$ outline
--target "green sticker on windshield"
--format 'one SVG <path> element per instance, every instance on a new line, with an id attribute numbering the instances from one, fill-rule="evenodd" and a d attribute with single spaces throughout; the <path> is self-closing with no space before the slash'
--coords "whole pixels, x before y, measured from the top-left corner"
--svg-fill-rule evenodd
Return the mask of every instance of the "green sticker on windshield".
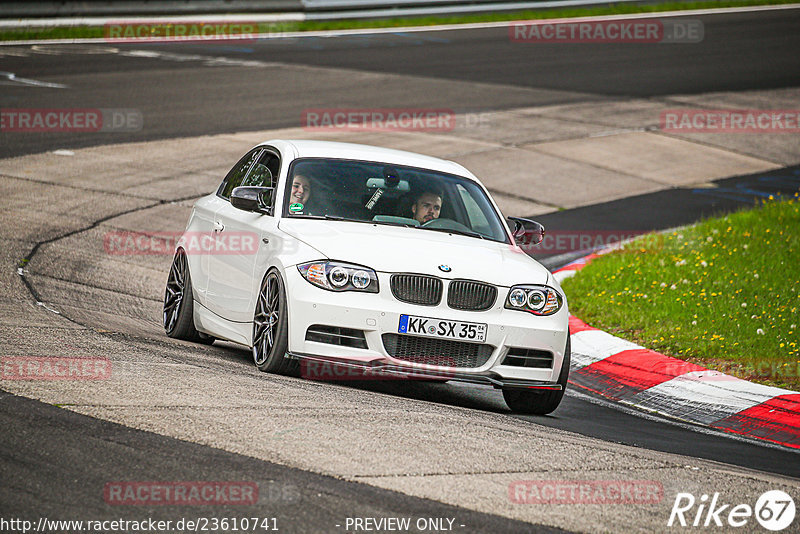
<path id="1" fill-rule="evenodd" d="M 289 205 L 289 210 L 293 212 L 299 212 L 303 210 L 304 206 L 302 203 L 293 203 Z"/>

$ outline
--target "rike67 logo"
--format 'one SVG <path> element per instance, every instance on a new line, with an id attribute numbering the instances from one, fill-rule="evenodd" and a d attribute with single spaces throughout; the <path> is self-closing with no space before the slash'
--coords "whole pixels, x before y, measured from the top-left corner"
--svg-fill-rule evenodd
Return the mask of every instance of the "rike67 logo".
<path id="1" fill-rule="evenodd" d="M 723 502 L 718 492 L 711 496 L 704 494 L 698 499 L 690 493 L 678 493 L 671 511 L 667 526 L 694 527 L 732 527 L 736 528 L 747 527 L 745 531 L 752 532 L 755 527 L 752 523 L 753 517 L 764 528 L 771 531 L 782 531 L 792 524 L 795 518 L 796 508 L 793 498 L 781 490 L 770 490 L 758 497 L 754 507 L 745 503 L 735 505 Z"/>

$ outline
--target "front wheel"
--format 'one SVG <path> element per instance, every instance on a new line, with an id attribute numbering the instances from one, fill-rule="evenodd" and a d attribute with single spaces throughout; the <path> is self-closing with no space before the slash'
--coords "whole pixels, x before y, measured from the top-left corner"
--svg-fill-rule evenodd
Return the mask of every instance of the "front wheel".
<path id="1" fill-rule="evenodd" d="M 253 346 L 252 351 L 255 364 L 260 371 L 289 375 L 293 375 L 297 373 L 298 366 L 297 362 L 286 357 L 286 353 L 288 346 L 288 312 L 285 287 L 281 277 L 276 269 L 272 269 L 267 274 L 262 283 L 255 309 L 253 329 Z"/>
<path id="2" fill-rule="evenodd" d="M 567 384 L 569 372 L 571 356 L 571 346 L 570 337 L 568 332 L 563 363 L 557 383 L 562 386 L 560 391 L 545 391 L 545 392 L 520 389 L 503 390 L 503 395 L 506 403 L 512 411 L 525 414 L 540 415 L 545 415 L 554 411 L 559 405 L 565 392 Z"/>

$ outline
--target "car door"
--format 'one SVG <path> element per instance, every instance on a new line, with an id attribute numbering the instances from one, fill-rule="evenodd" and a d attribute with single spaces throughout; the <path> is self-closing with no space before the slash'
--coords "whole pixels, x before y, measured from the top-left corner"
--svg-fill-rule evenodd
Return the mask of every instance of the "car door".
<path id="1" fill-rule="evenodd" d="M 205 197 L 196 203 L 183 236 L 183 246 L 186 251 L 190 269 L 194 298 L 205 306 L 209 297 L 208 291 L 210 255 L 207 250 L 209 243 L 214 241 L 216 215 L 219 210 L 226 202 L 224 195 L 226 191 L 229 197 L 229 191 L 244 178 L 262 151 L 260 147 L 245 154 L 229 171 L 218 188 L 216 194 Z"/>
<path id="2" fill-rule="evenodd" d="M 221 199 L 209 196 L 197 202 L 194 207 L 188 224 L 182 235 L 180 245 L 186 252 L 191 279 L 193 298 L 205 306 L 207 300 L 209 273 L 208 255 L 203 248 L 213 239 L 213 227 L 216 213 L 221 205 Z"/>
<path id="3" fill-rule="evenodd" d="M 275 216 L 245 211 L 233 207 L 229 202 L 230 194 L 237 186 L 252 186 L 275 187 L 280 169 L 280 158 L 277 151 L 270 148 L 262 148 L 245 176 L 235 185 L 226 189 L 227 199 L 214 216 L 216 249 L 209 256 L 209 294 L 214 296 L 208 302 L 209 309 L 227 320 L 238 322 L 253 322 L 252 314 L 260 281 L 256 266 L 263 262 L 264 251 L 269 249 L 270 240 L 278 230 Z M 270 202 L 274 204 L 274 195 Z"/>

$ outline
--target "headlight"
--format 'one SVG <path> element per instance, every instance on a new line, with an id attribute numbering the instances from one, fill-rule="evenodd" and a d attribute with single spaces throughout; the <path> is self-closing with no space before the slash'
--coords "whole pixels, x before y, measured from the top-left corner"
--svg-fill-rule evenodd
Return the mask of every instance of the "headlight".
<path id="1" fill-rule="evenodd" d="M 374 272 L 372 278 L 369 272 L 362 269 L 354 272 L 351 278 L 351 282 L 355 288 L 360 290 L 364 289 L 369 286 L 370 282 L 374 277 Z"/>
<path id="2" fill-rule="evenodd" d="M 328 290 L 340 292 L 345 291 L 360 291 L 374 293 L 378 293 L 378 282 L 376 273 L 371 269 L 364 267 L 340 262 L 328 261 L 316 261 L 296 266 L 305 279 L 316 286 Z"/>
<path id="3" fill-rule="evenodd" d="M 328 275 L 328 279 L 333 286 L 337 288 L 341 288 L 347 284 L 350 278 L 348 271 L 342 266 L 334 266 L 330 271 Z"/>
<path id="4" fill-rule="evenodd" d="M 522 308 L 525 304 L 527 300 L 527 294 L 524 290 L 520 289 L 514 289 L 509 293 L 508 302 L 513 308 Z"/>
<path id="5" fill-rule="evenodd" d="M 528 292 L 527 297 L 527 303 L 529 308 L 533 311 L 540 311 L 544 308 L 546 301 L 547 297 L 544 291 L 536 289 Z"/>
<path id="6" fill-rule="evenodd" d="M 547 286 L 531 285 L 521 285 L 512 287 L 508 294 L 505 305 L 505 309 L 510 309 L 529 312 L 536 315 L 545 316 L 554 314 L 560 309 L 563 303 L 563 298 L 556 290 Z"/>

